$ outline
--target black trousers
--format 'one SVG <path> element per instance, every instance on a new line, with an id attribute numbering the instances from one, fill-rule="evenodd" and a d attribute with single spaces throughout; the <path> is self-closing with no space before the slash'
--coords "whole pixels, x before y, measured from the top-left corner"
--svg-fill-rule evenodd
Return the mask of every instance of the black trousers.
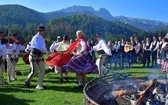
<path id="1" fill-rule="evenodd" d="M 143 65 L 145 68 L 146 64 L 147 62 L 147 67 L 149 67 L 150 61 L 150 51 L 146 51 L 144 52 Z"/>
<path id="2" fill-rule="evenodd" d="M 157 62 L 157 51 L 153 51 L 152 54 L 152 66 L 156 66 Z"/>

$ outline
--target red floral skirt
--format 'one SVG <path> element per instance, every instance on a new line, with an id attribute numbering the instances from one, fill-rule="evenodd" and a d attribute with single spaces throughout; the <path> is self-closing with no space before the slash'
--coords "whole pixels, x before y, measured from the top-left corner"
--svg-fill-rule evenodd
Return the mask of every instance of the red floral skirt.
<path id="1" fill-rule="evenodd" d="M 167 72 L 168 66 L 168 61 L 163 61 L 162 64 L 161 71 L 165 72 L 166 70 Z"/>
<path id="2" fill-rule="evenodd" d="M 70 59 L 71 59 L 73 55 L 72 55 L 69 53 L 54 53 L 50 54 L 51 55 L 47 58 L 46 63 L 47 65 L 52 66 L 57 66 L 61 67 L 67 63 L 68 63 Z"/>

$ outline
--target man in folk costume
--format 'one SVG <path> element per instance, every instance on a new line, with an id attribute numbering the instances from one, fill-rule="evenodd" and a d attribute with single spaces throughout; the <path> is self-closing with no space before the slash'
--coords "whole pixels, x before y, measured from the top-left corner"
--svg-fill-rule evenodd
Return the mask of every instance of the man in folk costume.
<path id="1" fill-rule="evenodd" d="M 134 45 L 135 53 L 135 63 L 137 63 L 139 58 L 140 48 L 141 50 L 141 45 L 136 36 L 135 38 L 135 47 Z"/>
<path id="2" fill-rule="evenodd" d="M 31 86 L 31 82 L 30 84 L 32 77 L 33 79 L 33 76 L 37 75 L 39 69 L 40 71 L 38 77 L 38 83 L 36 87 L 36 89 L 44 89 L 42 85 L 43 80 L 45 73 L 45 65 L 43 55 L 47 53 L 47 51 L 44 39 L 45 31 L 45 27 L 43 26 L 39 26 L 37 29 L 38 33 L 32 38 L 31 42 L 30 46 L 31 44 L 32 51 L 30 53 L 29 58 L 31 69 L 31 71 L 27 78 L 25 82 L 26 86 L 29 87 Z"/>
<path id="3" fill-rule="evenodd" d="M 8 75 L 8 79 L 10 82 L 15 80 L 16 78 L 15 77 L 16 65 L 18 61 L 18 53 L 19 55 L 21 50 L 22 52 L 25 48 L 25 47 L 21 45 L 17 37 L 18 35 L 19 34 L 14 34 L 13 33 L 12 38 L 9 39 L 9 46 L 7 48 L 7 67 Z"/>
<path id="4" fill-rule="evenodd" d="M 116 55 L 114 54 L 115 52 L 114 47 L 113 49 L 114 44 L 110 39 L 107 43 L 107 45 L 108 45 L 110 49 L 113 54 L 112 56 L 108 57 L 107 61 L 108 59 L 108 63 L 105 64 L 108 65 L 108 68 L 112 68 L 112 66 L 113 62 L 115 67 L 116 67 L 117 61 Z"/>
<path id="5" fill-rule="evenodd" d="M 158 59 L 157 61 L 160 65 L 161 61 L 161 51 L 163 43 L 163 39 L 164 40 L 160 35 L 159 40 L 158 44 L 159 42 L 158 52 Z"/>
<path id="6" fill-rule="evenodd" d="M 150 44 L 151 46 L 150 39 L 148 38 L 146 38 L 146 41 L 143 45 L 143 54 L 144 52 L 143 56 L 144 54 L 143 61 L 143 67 L 147 67 L 149 67 L 150 61 L 150 57 L 151 53 Z M 146 62 L 147 62 L 147 66 L 146 66 Z"/>
<path id="7" fill-rule="evenodd" d="M 120 68 L 123 67 L 122 62 L 122 54 L 121 50 L 122 44 L 121 46 L 121 41 L 116 42 L 118 43 L 117 46 L 117 61 L 119 65 Z"/>
<path id="8" fill-rule="evenodd" d="M 56 44 L 52 46 L 52 50 L 56 51 L 50 55 L 46 61 L 47 61 L 48 64 L 48 60 L 49 61 L 58 55 L 64 52 L 69 48 L 70 44 L 68 39 L 68 35 L 64 35 L 63 37 L 63 41 L 59 42 Z M 62 67 L 60 67 L 56 65 L 57 66 L 54 66 L 56 74 L 58 71 L 60 74 L 60 81 L 62 84 L 63 80 L 63 73 L 65 76 L 65 80 L 68 81 L 68 72 L 66 70 L 62 70 Z"/>
<path id="9" fill-rule="evenodd" d="M 136 45 L 135 41 L 135 37 L 130 37 L 130 46 L 134 49 L 130 50 L 130 52 L 131 56 L 130 54 L 131 60 L 131 65 L 134 63 L 136 63 L 137 55 L 135 51 L 135 47 Z"/>
<path id="10" fill-rule="evenodd" d="M 6 46 L 8 45 L 7 40 L 5 43 L 3 42 L 4 36 L 3 32 L 0 32 L 0 85 L 4 85 L 6 82 L 3 81 L 3 74 L 5 70 L 5 63 L 7 51 Z"/>
<path id="11" fill-rule="evenodd" d="M 126 41 L 124 47 L 124 52 L 125 50 L 124 57 L 124 63 L 125 63 L 127 67 L 131 67 L 132 65 L 132 52 L 133 48 L 129 41 Z"/>
<path id="12" fill-rule="evenodd" d="M 53 53 L 57 52 L 55 49 L 58 47 L 61 41 L 61 37 L 59 36 L 57 36 L 57 40 L 53 42 L 49 49 L 50 49 L 50 52 Z M 54 66 L 49 66 L 49 67 L 52 71 L 56 70 Z M 55 73 L 58 73 L 58 71 L 55 71 Z M 52 53 L 52 55 L 53 55 L 53 54 Z"/>
<path id="13" fill-rule="evenodd" d="M 101 34 L 99 33 L 100 34 L 96 34 L 96 39 L 99 41 L 97 45 L 93 46 L 93 50 L 96 51 L 98 51 L 99 57 L 99 59 L 97 59 L 96 63 L 98 67 L 100 77 L 101 76 L 102 76 L 107 73 L 107 70 L 102 70 L 105 69 L 106 69 L 103 65 L 104 62 L 106 57 L 108 56 L 106 55 L 112 55 L 111 52 L 110 48 L 109 47 L 106 43 Z"/>
<path id="14" fill-rule="evenodd" d="M 156 66 L 157 62 L 157 51 L 159 47 L 159 42 L 158 42 L 156 37 L 154 35 L 153 40 L 153 41 L 150 46 L 152 58 L 152 66 L 151 64 L 152 68 L 154 66 Z"/>
<path id="15" fill-rule="evenodd" d="M 118 46 L 119 48 L 118 43 L 119 42 L 115 41 L 112 52 L 114 54 L 112 56 L 114 57 L 112 58 L 116 69 L 117 66 L 118 60 L 118 49 L 119 51 Z"/>
<path id="16" fill-rule="evenodd" d="M 121 67 L 124 67 L 124 59 L 125 55 L 124 57 L 125 51 L 124 53 L 125 40 L 123 39 L 121 39 L 120 47 L 119 52 L 120 50 L 120 61 Z"/>
<path id="17" fill-rule="evenodd" d="M 53 53 L 57 51 L 55 49 L 59 46 L 59 42 L 61 42 L 61 37 L 59 36 L 57 36 L 57 40 L 53 42 L 51 46 L 50 47 L 50 51 Z"/>

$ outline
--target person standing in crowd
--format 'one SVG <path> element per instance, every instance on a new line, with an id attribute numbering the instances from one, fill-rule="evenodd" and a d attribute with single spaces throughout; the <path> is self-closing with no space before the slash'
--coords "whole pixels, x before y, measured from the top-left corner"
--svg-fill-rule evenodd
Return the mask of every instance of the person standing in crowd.
<path id="1" fill-rule="evenodd" d="M 137 55 L 135 51 L 136 45 L 135 41 L 135 37 L 130 37 L 130 46 L 134 49 L 130 50 L 131 64 L 132 66 L 132 63 L 136 63 L 137 61 Z"/>
<path id="2" fill-rule="evenodd" d="M 164 53 L 165 49 L 164 51 L 165 46 L 168 44 L 168 38 L 162 38 L 162 41 L 163 43 L 161 47 L 160 56 L 160 64 L 164 61 L 165 57 L 164 59 L 165 55 L 165 51 Z"/>
<path id="3" fill-rule="evenodd" d="M 133 48 L 129 41 L 125 41 L 124 50 L 125 51 L 124 56 L 124 61 L 127 67 L 131 67 L 132 65 L 132 52 Z"/>
<path id="4" fill-rule="evenodd" d="M 124 66 L 122 64 L 122 60 L 121 47 L 121 41 L 118 41 L 117 48 L 117 63 L 118 63 L 120 68 Z"/>
<path id="5" fill-rule="evenodd" d="M 151 64 L 152 67 L 157 65 L 157 51 L 159 47 L 159 44 L 156 37 L 154 35 L 153 40 L 153 41 L 150 46 L 152 57 L 152 66 Z"/>
<path id="6" fill-rule="evenodd" d="M 141 63 L 143 63 L 144 57 L 144 49 L 143 49 L 145 45 L 145 43 L 143 39 L 140 44 L 140 50 L 138 54 L 140 59 Z"/>
<path id="7" fill-rule="evenodd" d="M 31 72 L 30 73 L 25 81 L 26 86 L 29 87 L 31 86 L 31 83 L 30 82 L 33 77 L 33 76 L 37 75 L 38 70 L 39 68 L 40 72 L 38 76 L 38 83 L 36 87 L 36 89 L 44 89 L 42 85 L 43 80 L 45 73 L 45 65 L 43 55 L 47 53 L 47 51 L 44 39 L 45 33 L 45 27 L 43 26 L 39 26 L 37 29 L 38 33 L 33 37 L 30 43 L 32 50 L 30 53 L 29 58 L 31 68 Z"/>
<path id="8" fill-rule="evenodd" d="M 92 47 L 95 46 L 95 42 L 94 38 L 91 38 L 90 41 L 90 45 L 92 49 L 94 48 Z M 93 49 L 92 51 L 92 56 L 95 61 L 96 61 L 96 58 L 94 50 Z"/>
<path id="9" fill-rule="evenodd" d="M 88 82 L 87 81 L 86 73 L 97 73 L 98 71 L 97 67 L 93 59 L 91 58 L 90 57 L 87 51 L 87 46 L 84 36 L 84 32 L 82 30 L 78 30 L 76 33 L 77 41 L 73 43 L 77 43 L 76 44 L 72 44 L 69 48 L 74 47 L 73 50 L 74 51 L 76 52 L 73 52 L 74 56 L 72 57 L 68 63 L 63 66 L 63 69 L 70 70 L 72 72 L 76 73 L 78 82 L 78 84 L 77 88 L 81 88 L 85 86 L 84 85 Z"/>
<path id="10" fill-rule="evenodd" d="M 108 57 L 107 60 L 108 62 L 105 64 L 110 66 L 107 67 L 112 68 L 112 66 L 113 62 L 115 67 L 116 67 L 116 63 L 117 63 L 116 57 L 114 53 L 114 49 L 113 48 L 114 44 L 110 39 L 107 44 L 113 54 L 113 55 Z"/>
<path id="11" fill-rule="evenodd" d="M 109 47 L 106 43 L 101 34 L 101 33 L 98 34 L 96 34 L 96 39 L 98 40 L 98 44 L 94 46 L 93 45 L 93 50 L 96 51 L 98 51 L 99 57 L 99 59 L 97 59 L 96 63 L 98 67 L 100 77 L 101 76 L 103 76 L 107 71 L 108 70 L 105 71 L 104 72 L 102 67 L 106 57 L 108 57 L 104 54 L 110 55 L 111 56 L 112 55 L 111 51 Z"/>
<path id="12" fill-rule="evenodd" d="M 141 45 L 138 40 L 136 36 L 135 39 L 135 48 L 134 46 L 135 52 L 135 60 L 137 63 L 139 53 L 141 49 Z"/>
<path id="13" fill-rule="evenodd" d="M 87 44 L 87 48 L 86 49 L 90 57 L 90 58 L 94 59 L 93 52 L 93 46 L 92 48 L 91 43 L 89 39 L 86 43 Z"/>
<path id="14" fill-rule="evenodd" d="M 161 49 L 161 57 L 160 55 L 161 59 L 161 65 L 162 63 L 161 71 L 164 72 L 168 71 L 168 38 L 163 38 L 163 43 Z"/>
<path id="15" fill-rule="evenodd" d="M 3 74 L 5 70 L 5 63 L 7 51 L 6 46 L 8 46 L 7 40 L 6 42 L 3 41 L 4 37 L 4 36 L 3 32 L 0 32 L 0 85 L 4 85 L 6 82 L 3 81 Z"/>
<path id="16" fill-rule="evenodd" d="M 63 41 L 59 42 L 57 43 L 59 44 L 55 44 L 55 47 L 54 45 L 52 49 L 56 52 L 54 53 L 53 53 L 50 55 L 46 61 L 47 61 L 46 64 L 51 65 L 53 65 L 53 62 L 59 61 L 58 62 L 54 64 L 55 71 L 56 73 L 59 72 L 60 74 L 60 83 L 63 83 L 63 73 L 65 76 L 65 80 L 68 81 L 68 72 L 67 71 L 62 69 L 62 65 L 58 64 L 61 63 L 61 60 L 66 60 L 64 59 L 63 59 L 63 53 L 66 52 L 70 45 L 68 38 L 68 35 L 64 35 L 63 37 Z M 69 57 L 65 58 L 68 59 L 68 58 Z M 62 56 L 60 56 L 61 54 Z"/>
<path id="17" fill-rule="evenodd" d="M 158 52 L 158 63 L 161 63 L 161 50 L 163 43 L 163 39 L 160 35 L 159 39 L 159 43 Z"/>
<path id="18" fill-rule="evenodd" d="M 150 46 L 150 39 L 148 38 L 146 38 L 146 41 L 143 47 L 144 52 L 143 56 L 144 55 L 143 63 L 143 67 L 145 67 L 146 66 L 146 62 L 147 62 L 147 67 L 149 67 L 150 61 L 150 55 L 151 51 Z"/>
<path id="19" fill-rule="evenodd" d="M 120 54 L 120 61 L 121 67 L 124 67 L 124 59 L 125 57 L 124 52 L 125 54 L 124 49 L 125 43 L 124 39 L 121 39 L 120 50 L 119 48 Z"/>
<path id="20" fill-rule="evenodd" d="M 118 59 L 117 60 L 118 54 L 118 45 L 117 41 L 115 41 L 113 46 L 111 47 L 113 48 L 110 48 L 113 54 L 111 57 L 108 58 L 112 58 L 111 59 L 114 64 L 115 69 L 117 67 Z M 110 47 L 109 44 L 108 46 Z"/>
<path id="21" fill-rule="evenodd" d="M 20 34 L 13 34 L 11 38 L 9 40 L 9 46 L 7 48 L 7 64 L 8 78 L 9 82 L 16 80 L 15 76 L 16 66 L 16 65 L 18 61 L 18 56 L 20 53 L 21 50 L 22 52 L 25 48 L 25 46 L 22 46 L 19 40 L 18 39 L 18 35 Z"/>

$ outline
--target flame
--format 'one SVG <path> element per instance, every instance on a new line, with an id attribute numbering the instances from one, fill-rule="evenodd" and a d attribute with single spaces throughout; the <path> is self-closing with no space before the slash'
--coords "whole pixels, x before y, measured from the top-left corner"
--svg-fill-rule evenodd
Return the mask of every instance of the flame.
<path id="1" fill-rule="evenodd" d="M 119 97 L 125 94 L 127 92 L 121 88 L 119 92 L 118 91 L 118 95 Z"/>

